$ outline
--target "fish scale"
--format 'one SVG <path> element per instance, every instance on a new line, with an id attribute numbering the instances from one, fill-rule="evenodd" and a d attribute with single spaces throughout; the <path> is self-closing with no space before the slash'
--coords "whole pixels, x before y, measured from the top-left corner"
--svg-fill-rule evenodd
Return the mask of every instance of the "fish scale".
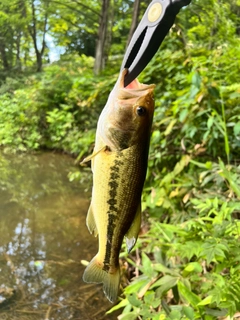
<path id="1" fill-rule="evenodd" d="M 121 247 L 122 241 L 123 238 L 134 219 L 136 211 L 140 201 L 140 197 L 143 183 L 143 176 L 136 174 L 140 171 L 139 166 L 136 162 L 132 161 L 130 166 L 125 164 L 126 165 L 122 165 L 117 182 L 122 187 L 115 190 L 114 200 L 119 200 L 116 203 L 115 210 L 110 206 L 108 211 L 107 211 L 109 215 L 121 215 L 119 219 L 118 226 L 114 231 L 116 232 L 111 232 L 115 225 L 110 222 L 108 217 L 108 230 L 107 234 L 112 233 L 113 237 L 111 239 L 107 238 L 111 243 L 111 248 L 109 245 L 108 249 L 113 251 L 110 257 L 114 256 L 114 252 L 119 252 Z M 111 265 L 118 265 L 118 256 L 115 256 L 115 260 L 109 261 Z M 129 153 L 132 151 L 130 147 L 126 152 L 125 158 L 129 158 Z M 125 160 L 123 155 L 122 157 L 123 158 L 122 163 L 124 164 Z M 129 216 L 129 212 L 133 212 L 134 214 L 130 215 Z M 109 195 L 113 189 L 110 188 Z M 110 203 L 109 199 L 107 203 Z"/>
<path id="2" fill-rule="evenodd" d="M 129 154 L 135 151 L 129 148 L 120 153 L 113 153 L 111 162 L 108 155 L 104 153 L 98 156 L 100 158 L 95 163 L 95 170 L 100 173 L 101 177 L 99 177 L 97 173 L 94 178 L 94 187 L 94 194 L 96 200 L 93 206 L 93 212 L 98 210 L 107 213 L 106 219 L 102 219 L 102 216 L 95 217 L 96 224 L 102 232 L 104 236 L 103 240 L 99 234 L 99 243 L 102 244 L 99 249 L 99 255 L 105 257 L 108 250 L 112 251 L 110 256 L 113 258 L 114 252 L 119 252 L 122 242 L 122 240 L 129 227 L 133 221 L 140 200 L 144 174 L 138 175 L 140 164 L 137 164 L 134 158 L 129 166 Z M 118 228 L 115 228 L 115 223 L 109 223 L 109 215 L 114 216 L 118 222 Z M 119 177 L 112 176 L 111 168 L 115 168 L 119 168 Z M 115 261 L 111 261 L 115 268 L 118 263 L 118 255 L 115 255 Z M 109 233 L 114 230 L 114 237 L 109 240 Z M 115 162 L 116 158 L 120 162 L 119 166 L 116 166 Z M 98 183 L 99 179 L 102 179 L 102 184 Z M 108 156 L 108 162 L 104 160 Z M 114 190 L 114 196 L 110 195 Z M 129 216 L 129 212 L 135 213 Z M 137 184 L 140 193 L 136 188 Z M 109 176 L 105 174 L 109 171 Z M 101 174 L 105 172 L 104 176 Z"/>

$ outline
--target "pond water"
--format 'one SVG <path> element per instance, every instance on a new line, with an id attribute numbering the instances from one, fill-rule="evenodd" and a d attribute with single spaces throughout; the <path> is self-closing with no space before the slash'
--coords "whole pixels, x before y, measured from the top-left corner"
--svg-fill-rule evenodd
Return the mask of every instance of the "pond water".
<path id="1" fill-rule="evenodd" d="M 80 261 L 89 260 L 97 253 L 97 240 L 89 233 L 85 223 L 86 215 L 89 204 L 89 193 L 84 192 L 85 186 L 81 186 L 79 182 L 69 182 L 68 174 L 71 169 L 76 170 L 73 159 L 65 155 L 49 153 L 43 153 L 35 155 L 5 155 L 0 152 L 0 320 L 21 320 L 58 320 L 117 319 L 117 314 L 105 316 L 105 312 L 113 305 L 104 297 L 101 285 L 87 284 L 82 281 L 82 275 L 85 268 Z"/>

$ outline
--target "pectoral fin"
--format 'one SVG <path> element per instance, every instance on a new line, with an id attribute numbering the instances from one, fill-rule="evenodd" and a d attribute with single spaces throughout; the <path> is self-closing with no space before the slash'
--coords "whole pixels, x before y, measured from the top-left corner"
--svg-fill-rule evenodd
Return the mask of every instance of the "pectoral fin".
<path id="1" fill-rule="evenodd" d="M 105 144 L 102 148 L 96 151 L 95 151 L 89 156 L 83 159 L 84 160 L 80 163 L 81 165 L 91 160 L 102 151 L 104 151 L 108 148 L 107 147 Z"/>
<path id="2" fill-rule="evenodd" d="M 87 214 L 86 223 L 90 233 L 95 235 L 94 236 L 96 237 L 98 234 L 97 225 L 96 227 L 95 219 L 93 213 L 92 205 L 91 203 Z"/>
<path id="3" fill-rule="evenodd" d="M 131 251 L 135 244 L 137 240 L 141 224 L 141 203 L 140 203 L 137 210 L 136 215 L 133 222 L 125 236 L 126 238 L 126 242 L 128 253 Z"/>

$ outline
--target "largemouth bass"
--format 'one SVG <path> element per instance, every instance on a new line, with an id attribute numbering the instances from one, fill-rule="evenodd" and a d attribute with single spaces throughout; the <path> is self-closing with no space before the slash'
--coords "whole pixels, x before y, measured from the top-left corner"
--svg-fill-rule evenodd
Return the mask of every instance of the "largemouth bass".
<path id="1" fill-rule="evenodd" d="M 87 224 L 89 231 L 99 238 L 99 250 L 97 254 L 91 261 L 84 272 L 83 281 L 93 283 L 103 283 L 103 289 L 107 298 L 113 303 L 117 298 L 120 280 L 119 255 L 124 236 L 125 235 L 128 252 L 132 249 L 136 242 L 141 224 L 141 195 L 146 175 L 150 137 L 154 108 L 153 90 L 155 86 L 142 84 L 136 79 L 124 89 L 124 76 L 128 70 L 123 70 L 114 88 L 110 94 L 107 103 L 99 117 L 96 134 L 95 147 L 92 155 L 83 160 L 83 162 L 91 160 L 93 179 L 92 199 L 87 216 Z"/>

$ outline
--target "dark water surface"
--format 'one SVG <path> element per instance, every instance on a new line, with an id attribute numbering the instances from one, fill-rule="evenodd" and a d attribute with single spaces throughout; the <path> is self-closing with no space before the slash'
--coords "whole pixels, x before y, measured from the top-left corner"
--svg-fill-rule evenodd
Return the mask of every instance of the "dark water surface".
<path id="1" fill-rule="evenodd" d="M 69 171 L 74 168 L 74 161 L 69 157 L 61 154 L 45 153 L 34 155 L 5 155 L 0 152 L 0 320 L 21 320 L 60 320 L 117 319 L 116 315 L 104 316 L 105 312 L 112 306 L 104 297 L 101 286 L 89 284 L 85 284 L 82 280 L 82 275 L 85 268 L 79 261 L 84 260 L 90 260 L 97 252 L 97 243 L 95 238 L 89 234 L 85 222 L 86 214 L 89 203 L 89 194 L 84 193 L 83 187 L 77 182 L 70 182 L 67 176 Z"/>

